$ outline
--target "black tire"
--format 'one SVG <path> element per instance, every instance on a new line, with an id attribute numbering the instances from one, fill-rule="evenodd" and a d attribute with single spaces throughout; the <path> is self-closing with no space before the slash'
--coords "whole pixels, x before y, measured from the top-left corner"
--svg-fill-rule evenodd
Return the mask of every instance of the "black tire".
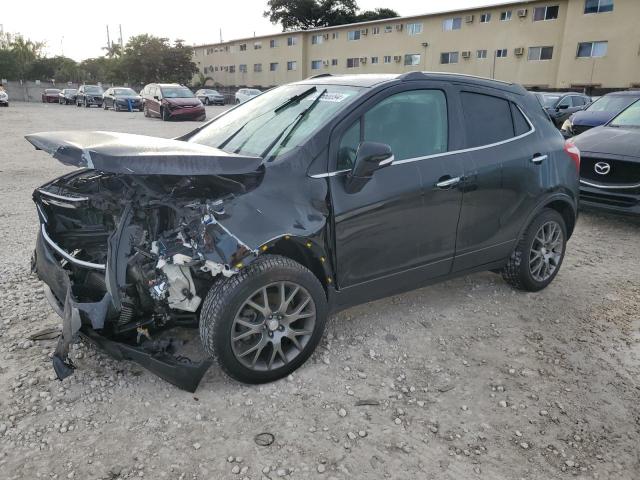
<path id="1" fill-rule="evenodd" d="M 85 97 L 84 102 L 84 107 L 86 108 L 90 108 L 90 106 L 87 101 Z"/>
<path id="2" fill-rule="evenodd" d="M 108 110 L 107 102 L 105 101 L 102 106 L 104 110 Z"/>
<path id="3" fill-rule="evenodd" d="M 533 292 L 541 290 L 548 286 L 553 280 L 559 271 L 563 261 L 566 249 L 567 235 L 567 231 L 565 222 L 561 214 L 553 209 L 545 208 L 533 219 L 525 231 L 515 248 L 502 272 L 503 279 L 516 289 Z M 537 280 L 532 274 L 529 260 L 533 245 L 537 235 L 541 227 L 549 222 L 553 222 L 559 226 L 562 234 L 562 251 L 554 270 L 549 277 L 541 281 Z"/>
<path id="4" fill-rule="evenodd" d="M 200 336 L 205 351 L 216 360 L 224 372 L 231 377 L 242 382 L 254 384 L 274 381 L 288 375 L 304 363 L 314 351 L 322 336 L 325 326 L 328 309 L 326 295 L 323 287 L 313 273 L 300 264 L 286 257 L 275 255 L 263 255 L 233 276 L 221 278 L 214 283 L 204 301 L 200 315 Z M 255 371 L 245 366 L 236 357 L 233 351 L 231 337 L 235 316 L 246 300 L 255 291 L 265 286 L 278 281 L 293 282 L 303 287 L 310 295 L 315 305 L 316 318 L 312 334 L 304 347 L 290 362 L 272 370 Z"/>
<path id="5" fill-rule="evenodd" d="M 237 98 L 235 104 L 237 105 L 241 103 L 242 102 L 238 99 Z"/>
<path id="6" fill-rule="evenodd" d="M 162 108 L 161 111 L 161 117 L 163 121 L 169 121 L 170 117 L 168 112 L 166 108 Z"/>
<path id="7" fill-rule="evenodd" d="M 143 113 L 144 117 L 149 117 L 148 108 L 145 103 L 145 105 L 143 107 Z"/>
<path id="8" fill-rule="evenodd" d="M 205 97 L 205 101 L 204 104 L 208 106 L 210 103 L 209 98 L 207 97 Z"/>

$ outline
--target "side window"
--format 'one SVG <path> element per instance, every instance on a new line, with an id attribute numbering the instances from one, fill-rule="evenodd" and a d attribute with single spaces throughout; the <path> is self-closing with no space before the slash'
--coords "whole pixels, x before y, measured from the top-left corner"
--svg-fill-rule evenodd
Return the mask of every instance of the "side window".
<path id="1" fill-rule="evenodd" d="M 557 107 L 562 107 L 560 106 L 567 107 L 571 107 L 572 105 L 571 97 L 569 96 L 565 96 L 557 105 Z"/>
<path id="2" fill-rule="evenodd" d="M 585 100 L 584 97 L 578 96 L 573 96 L 572 98 L 573 102 L 573 106 L 578 107 L 582 106 L 585 104 Z"/>
<path id="3" fill-rule="evenodd" d="M 368 111 L 347 130 L 341 140 L 339 150 L 338 169 L 352 168 L 358 144 L 362 141 L 368 141 L 389 144 L 396 160 L 420 157 L 447 151 L 448 143 L 448 122 L 446 98 L 444 92 L 437 90 L 416 90 L 395 94 L 383 100 Z"/>
<path id="4" fill-rule="evenodd" d="M 468 148 L 487 145 L 515 137 L 511 111 L 510 102 L 502 98 L 489 95 L 467 92 L 461 92 L 461 98 Z"/>
<path id="5" fill-rule="evenodd" d="M 520 110 L 516 105 L 512 103 L 511 106 L 511 110 L 513 121 L 515 133 L 516 136 L 522 135 L 526 133 L 531 130 L 531 126 L 525 118 Z"/>

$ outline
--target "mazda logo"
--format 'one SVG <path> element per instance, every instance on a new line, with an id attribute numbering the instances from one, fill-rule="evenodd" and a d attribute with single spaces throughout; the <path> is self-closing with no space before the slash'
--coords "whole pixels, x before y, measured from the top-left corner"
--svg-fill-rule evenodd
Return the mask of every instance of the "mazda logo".
<path id="1" fill-rule="evenodd" d="M 598 162 L 597 164 L 596 162 L 594 169 L 597 174 L 602 175 L 606 175 L 610 172 L 611 168 L 610 164 L 609 164 L 605 162 Z"/>

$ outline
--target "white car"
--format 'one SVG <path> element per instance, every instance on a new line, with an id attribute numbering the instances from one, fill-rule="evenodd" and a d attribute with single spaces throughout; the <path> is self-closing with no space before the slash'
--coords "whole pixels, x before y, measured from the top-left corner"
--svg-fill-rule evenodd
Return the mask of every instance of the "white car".
<path id="1" fill-rule="evenodd" d="M 209 89 L 199 89 L 195 94 L 196 97 L 201 100 L 202 103 L 206 105 L 225 105 L 225 99 L 224 95 L 215 90 Z"/>
<path id="2" fill-rule="evenodd" d="M 238 104 L 242 103 L 256 96 L 261 95 L 262 91 L 255 89 L 245 88 L 241 88 L 236 92 L 235 97 L 235 103 Z"/>
<path id="3" fill-rule="evenodd" d="M 0 106 L 4 106 L 8 107 L 9 105 L 9 100 L 8 93 L 2 89 L 0 89 Z"/>

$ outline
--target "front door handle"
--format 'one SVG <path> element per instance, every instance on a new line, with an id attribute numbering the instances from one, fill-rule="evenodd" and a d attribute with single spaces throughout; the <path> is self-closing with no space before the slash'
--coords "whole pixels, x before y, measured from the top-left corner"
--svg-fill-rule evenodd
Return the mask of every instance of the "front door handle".
<path id="1" fill-rule="evenodd" d="M 540 164 L 548 158 L 548 155 L 535 154 L 531 159 L 531 162 L 535 164 Z"/>
<path id="2" fill-rule="evenodd" d="M 451 187 L 455 186 L 459 184 L 461 180 L 461 177 L 455 177 L 451 178 L 448 178 L 440 181 L 436 183 L 435 187 L 442 189 L 447 189 Z"/>

